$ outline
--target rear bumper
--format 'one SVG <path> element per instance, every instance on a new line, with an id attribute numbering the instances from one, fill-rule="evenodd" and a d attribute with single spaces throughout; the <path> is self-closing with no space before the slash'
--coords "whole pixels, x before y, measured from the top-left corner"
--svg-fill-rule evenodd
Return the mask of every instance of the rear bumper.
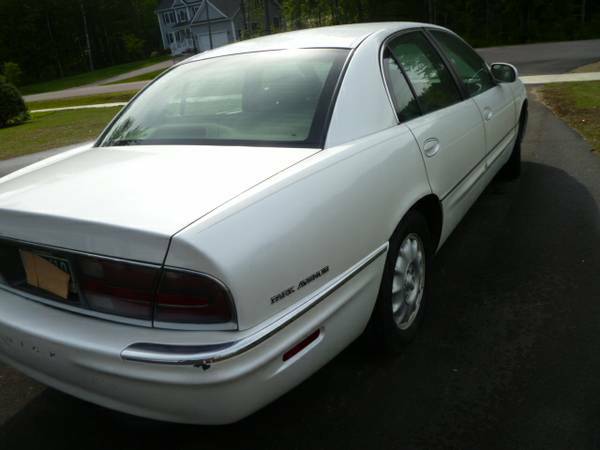
<path id="1" fill-rule="evenodd" d="M 30 301 L 10 290 L 0 289 L 0 359 L 38 380 L 67 393 L 110 408 L 136 415 L 162 420 L 186 423 L 219 424 L 234 422 L 252 413 L 301 382 L 325 364 L 361 333 L 369 318 L 378 290 L 384 263 L 386 245 L 363 260 L 361 269 L 355 272 L 323 297 L 310 297 L 303 305 L 320 298 L 305 310 L 295 309 L 265 325 L 241 332 L 188 332 L 148 329 L 109 322 L 73 314 Z M 294 357 L 284 362 L 281 355 L 316 329 L 322 330 L 319 338 Z M 140 343 L 144 343 L 144 351 L 140 353 Z"/>

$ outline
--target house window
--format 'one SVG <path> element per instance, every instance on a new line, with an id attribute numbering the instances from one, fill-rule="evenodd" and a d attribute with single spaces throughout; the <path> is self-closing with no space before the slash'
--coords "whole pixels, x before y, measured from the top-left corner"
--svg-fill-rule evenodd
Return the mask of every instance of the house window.
<path id="1" fill-rule="evenodd" d="M 165 24 L 169 24 L 170 22 L 169 13 L 164 13 L 163 16 L 163 20 Z"/>
<path id="2" fill-rule="evenodd" d="M 188 19 L 187 18 L 186 10 L 183 9 L 178 11 L 178 21 L 180 22 L 184 22 Z"/>
<path id="3" fill-rule="evenodd" d="M 168 33 L 167 35 L 169 45 L 170 44 L 172 44 L 174 42 L 173 33 Z"/>

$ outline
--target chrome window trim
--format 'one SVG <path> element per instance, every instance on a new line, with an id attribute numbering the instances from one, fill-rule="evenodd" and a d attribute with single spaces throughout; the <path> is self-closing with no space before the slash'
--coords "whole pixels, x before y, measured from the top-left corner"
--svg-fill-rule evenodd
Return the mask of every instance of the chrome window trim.
<path id="1" fill-rule="evenodd" d="M 235 357 L 252 349 L 271 337 L 295 321 L 318 305 L 388 250 L 390 244 L 386 242 L 350 268 L 313 293 L 308 296 L 294 309 L 271 321 L 254 333 L 238 340 L 219 344 L 201 345 L 168 345 L 153 343 L 136 343 L 129 346 L 121 352 L 121 358 L 127 361 L 159 364 L 201 367 L 206 370 L 210 368 L 213 363 L 220 362 Z"/>

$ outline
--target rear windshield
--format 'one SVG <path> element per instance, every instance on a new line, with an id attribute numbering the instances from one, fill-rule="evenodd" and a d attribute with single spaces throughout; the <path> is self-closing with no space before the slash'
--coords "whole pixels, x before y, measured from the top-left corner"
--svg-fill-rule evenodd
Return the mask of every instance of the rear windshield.
<path id="1" fill-rule="evenodd" d="M 244 145 L 321 147 L 323 139 L 324 126 L 337 81 L 349 52 L 342 49 L 303 49 L 262 52 L 234 55 L 186 63 L 168 72 L 152 84 L 125 109 L 100 140 L 100 146 L 181 144 Z"/>

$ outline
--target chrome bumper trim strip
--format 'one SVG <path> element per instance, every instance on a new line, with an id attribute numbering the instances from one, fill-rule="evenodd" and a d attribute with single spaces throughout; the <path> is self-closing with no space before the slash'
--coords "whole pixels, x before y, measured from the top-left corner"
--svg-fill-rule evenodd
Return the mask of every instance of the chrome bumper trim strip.
<path id="1" fill-rule="evenodd" d="M 262 343 L 315 307 L 341 287 L 388 250 L 390 244 L 386 242 L 349 269 L 312 294 L 295 309 L 269 323 L 254 333 L 237 341 L 222 344 L 202 345 L 171 345 L 148 343 L 139 343 L 133 344 L 122 351 L 121 356 L 123 360 L 146 363 L 193 366 L 208 369 L 214 363 L 229 359 L 246 352 Z"/>

